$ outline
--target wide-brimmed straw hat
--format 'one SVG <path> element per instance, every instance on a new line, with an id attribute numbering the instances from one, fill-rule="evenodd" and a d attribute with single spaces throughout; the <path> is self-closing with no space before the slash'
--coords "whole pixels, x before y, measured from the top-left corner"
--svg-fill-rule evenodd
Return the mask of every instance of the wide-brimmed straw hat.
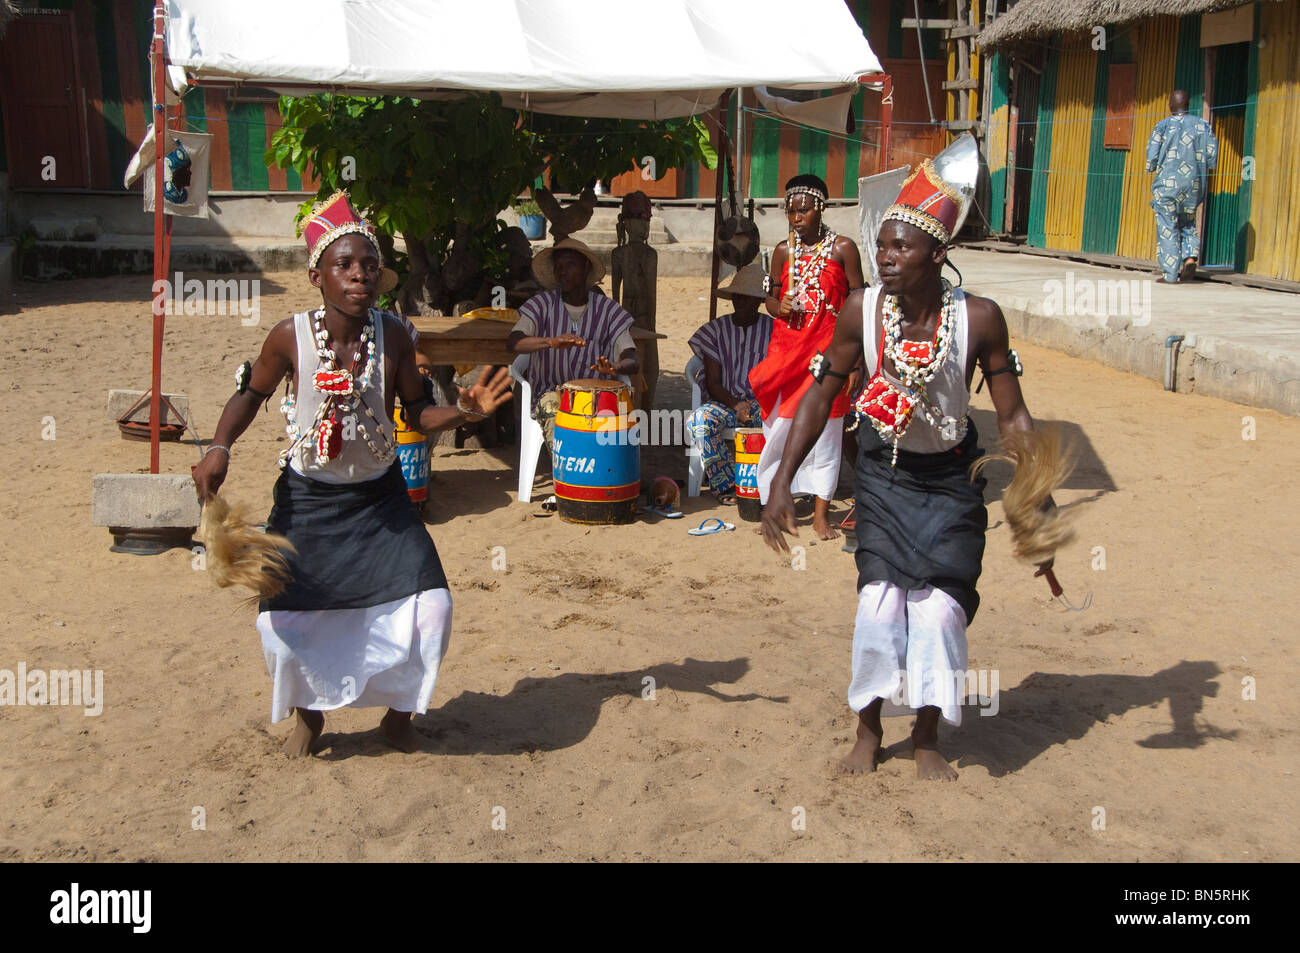
<path id="1" fill-rule="evenodd" d="M 541 285 L 548 290 L 553 290 L 559 287 L 553 270 L 552 257 L 554 252 L 567 249 L 578 252 L 587 258 L 590 263 L 587 278 L 588 287 L 596 285 L 602 280 L 605 274 L 605 267 L 593 251 L 582 242 L 572 238 L 566 238 L 544 249 L 535 256 L 532 263 L 533 273 Z"/>
<path id="2" fill-rule="evenodd" d="M 717 297 L 730 299 L 737 295 L 759 298 L 766 298 L 766 293 L 763 287 L 764 272 L 758 263 L 752 263 L 738 270 L 727 285 L 717 289 Z"/>

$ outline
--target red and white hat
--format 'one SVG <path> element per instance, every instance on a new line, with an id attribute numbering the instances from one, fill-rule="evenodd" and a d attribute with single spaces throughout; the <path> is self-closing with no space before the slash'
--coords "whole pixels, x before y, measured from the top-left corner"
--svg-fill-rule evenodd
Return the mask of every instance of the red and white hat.
<path id="1" fill-rule="evenodd" d="M 937 172 L 931 160 L 927 159 L 906 179 L 894 204 L 887 209 L 881 221 L 902 221 L 920 228 L 933 236 L 942 244 L 948 244 L 962 219 L 970 201 Z"/>
<path id="2" fill-rule="evenodd" d="M 373 227 L 362 218 L 352 206 L 346 192 L 340 190 L 314 207 L 302 227 L 302 234 L 307 244 L 309 268 L 316 268 L 324 252 L 333 242 L 348 234 L 359 234 L 366 238 L 379 253 L 379 246 Z M 378 292 L 385 293 L 396 285 L 398 275 L 390 269 L 382 268 Z"/>

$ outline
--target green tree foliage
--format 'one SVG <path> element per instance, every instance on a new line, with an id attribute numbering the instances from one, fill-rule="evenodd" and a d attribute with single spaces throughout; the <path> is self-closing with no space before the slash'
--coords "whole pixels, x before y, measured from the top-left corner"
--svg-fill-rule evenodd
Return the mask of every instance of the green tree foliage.
<path id="1" fill-rule="evenodd" d="M 550 165 L 553 178 L 574 190 L 599 178 L 607 180 L 653 155 L 657 176 L 693 160 L 717 165 L 704 124 L 696 117 L 655 123 L 521 114 L 503 107 L 494 92 L 443 101 L 390 97 L 361 98 L 327 95 L 280 99 L 283 126 L 274 134 L 266 162 L 305 174 L 312 169 L 321 184 L 316 200 L 347 188 L 355 206 L 365 211 L 379 233 L 386 262 L 404 277 L 395 298 L 406 313 L 449 312 L 456 301 L 473 296 L 482 284 L 504 274 L 506 262 L 498 235 L 506 226 L 496 217 Z M 410 260 L 393 252 L 392 236 L 401 233 Z M 314 199 L 299 208 L 299 222 L 309 212 Z"/>

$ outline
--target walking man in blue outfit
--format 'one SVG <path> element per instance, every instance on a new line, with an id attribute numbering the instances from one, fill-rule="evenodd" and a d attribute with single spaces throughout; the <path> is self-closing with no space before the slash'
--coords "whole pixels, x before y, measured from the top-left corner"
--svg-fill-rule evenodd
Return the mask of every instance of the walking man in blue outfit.
<path id="1" fill-rule="evenodd" d="M 1218 144 L 1209 124 L 1204 120 L 1187 112 L 1189 100 L 1187 91 L 1179 89 L 1172 92 L 1169 99 L 1170 116 L 1160 121 L 1154 128 L 1146 149 L 1146 171 L 1154 173 L 1151 206 L 1156 216 L 1158 249 L 1157 260 L 1163 274 L 1160 282 L 1171 284 L 1192 279 L 1199 258 L 1200 240 L 1196 230 L 1196 212 L 1207 191 L 1208 172 L 1216 168 Z"/>

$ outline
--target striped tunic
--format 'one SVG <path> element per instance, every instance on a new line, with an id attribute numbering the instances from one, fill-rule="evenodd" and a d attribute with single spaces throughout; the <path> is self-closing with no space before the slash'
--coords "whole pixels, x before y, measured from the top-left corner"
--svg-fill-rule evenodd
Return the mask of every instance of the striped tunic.
<path id="1" fill-rule="evenodd" d="M 568 381 L 593 377 L 591 367 L 601 355 L 616 363 L 620 355 L 609 353 L 616 339 L 629 330 L 633 322 L 633 316 L 613 300 L 594 291 L 589 292 L 587 308 L 576 331 L 564 306 L 560 290 L 554 290 L 531 297 L 520 309 L 521 319 L 530 319 L 534 329 L 530 336 L 551 337 L 575 333 L 587 342 L 585 348 L 547 348 L 530 354 L 528 377 L 532 392 L 532 412 L 543 394 L 556 390 Z M 516 325 L 516 330 L 527 330 Z"/>
<path id="2" fill-rule="evenodd" d="M 698 329 L 688 342 L 692 351 L 701 358 L 710 357 L 721 366 L 721 385 L 738 398 L 754 397 L 749 381 L 749 371 L 766 356 L 773 329 L 773 319 L 768 315 L 760 313 L 756 321 L 747 327 L 738 327 L 734 322 L 734 315 L 725 315 L 707 323 Z M 704 399 L 711 400 L 706 383 L 706 370 L 702 367 L 697 377 Z"/>

